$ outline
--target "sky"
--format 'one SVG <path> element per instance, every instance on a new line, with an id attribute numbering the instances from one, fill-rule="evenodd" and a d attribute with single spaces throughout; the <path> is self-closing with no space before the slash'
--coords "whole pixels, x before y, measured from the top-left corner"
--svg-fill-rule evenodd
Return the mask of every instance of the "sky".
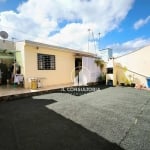
<path id="1" fill-rule="evenodd" d="M 44 43 L 78 50 L 96 53 L 100 50 L 108 48 L 112 48 L 114 56 L 118 56 L 135 50 L 150 44 L 150 1 L 148 0 L 12 0 L 0 0 L 0 31 L 6 31 L 9 35 L 9 40 L 21 41 L 22 40 L 31 40 Z"/>

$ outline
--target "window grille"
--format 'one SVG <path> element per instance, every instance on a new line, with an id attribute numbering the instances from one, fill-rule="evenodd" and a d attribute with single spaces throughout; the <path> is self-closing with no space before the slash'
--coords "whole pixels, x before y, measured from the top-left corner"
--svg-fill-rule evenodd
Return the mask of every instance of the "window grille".
<path id="1" fill-rule="evenodd" d="M 56 69 L 55 66 L 55 55 L 51 55 L 43 54 L 38 53 L 37 56 L 38 70 L 55 70 Z"/>

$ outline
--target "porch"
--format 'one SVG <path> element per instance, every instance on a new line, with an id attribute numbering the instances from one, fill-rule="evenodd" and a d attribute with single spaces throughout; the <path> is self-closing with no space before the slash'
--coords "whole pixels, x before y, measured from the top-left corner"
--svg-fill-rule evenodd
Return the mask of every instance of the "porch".
<path id="1" fill-rule="evenodd" d="M 65 84 L 67 85 L 63 85 L 51 86 L 39 88 L 35 90 L 30 89 L 26 89 L 22 87 L 14 85 L 1 85 L 0 88 L 0 101 L 6 101 L 4 100 L 8 101 L 7 100 L 15 99 L 19 98 L 24 97 L 35 95 L 36 95 L 48 92 L 53 92 L 53 90 L 58 91 L 56 90 L 66 87 L 74 86 L 71 84 Z"/>

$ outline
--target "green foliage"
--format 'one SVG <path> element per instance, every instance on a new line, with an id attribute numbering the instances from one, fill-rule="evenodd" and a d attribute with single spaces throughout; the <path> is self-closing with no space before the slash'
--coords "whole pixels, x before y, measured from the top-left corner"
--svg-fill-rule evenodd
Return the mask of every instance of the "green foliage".
<path id="1" fill-rule="evenodd" d="M 95 59 L 95 61 L 96 65 L 100 67 L 102 70 L 105 64 L 104 60 L 100 59 Z"/>
<path id="2" fill-rule="evenodd" d="M 97 82 L 105 82 L 106 80 L 106 75 L 105 74 L 101 74 L 97 79 Z"/>

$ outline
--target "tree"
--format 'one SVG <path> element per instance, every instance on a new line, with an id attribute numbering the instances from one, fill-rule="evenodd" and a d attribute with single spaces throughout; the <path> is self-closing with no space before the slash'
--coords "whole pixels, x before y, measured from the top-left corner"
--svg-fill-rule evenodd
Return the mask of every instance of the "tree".
<path id="1" fill-rule="evenodd" d="M 104 69 L 105 64 L 104 60 L 103 60 L 99 58 L 98 58 L 94 60 L 96 61 L 95 62 L 98 67 L 100 67 L 101 73 L 97 80 L 98 80 L 98 82 L 105 84 L 106 78 L 105 72 Z"/>
<path id="2" fill-rule="evenodd" d="M 97 59 L 95 59 L 95 63 L 96 63 L 99 68 L 100 66 L 100 68 L 102 72 L 105 64 L 104 60 L 103 60 L 99 58 Z"/>

